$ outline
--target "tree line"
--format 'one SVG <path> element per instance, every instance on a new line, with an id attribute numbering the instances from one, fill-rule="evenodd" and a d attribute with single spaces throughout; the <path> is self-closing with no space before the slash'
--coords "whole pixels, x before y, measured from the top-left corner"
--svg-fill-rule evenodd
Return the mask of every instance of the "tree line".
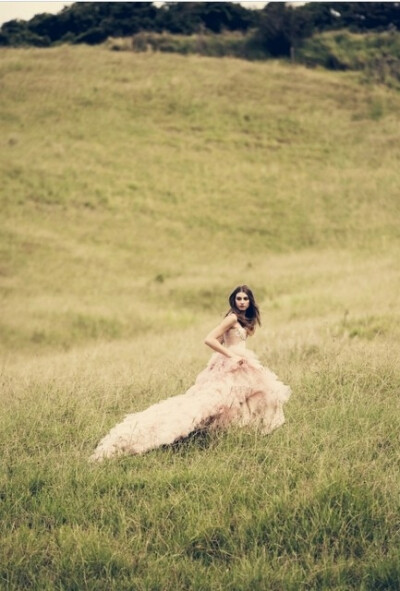
<path id="1" fill-rule="evenodd" d="M 344 29 L 356 32 L 400 30 L 400 2 L 311 2 L 298 6 L 282 2 L 270 2 L 262 10 L 255 10 L 230 2 L 166 2 L 160 6 L 150 2 L 78 2 L 64 8 L 59 14 L 38 14 L 28 21 L 12 20 L 3 24 L 0 30 L 0 46 L 7 47 L 29 46 L 48 47 L 63 43 L 77 43 L 100 44 L 110 37 L 130 37 L 141 32 L 167 33 L 184 35 L 231 32 L 235 31 L 253 35 L 266 56 L 289 56 L 302 39 L 327 30 Z"/>

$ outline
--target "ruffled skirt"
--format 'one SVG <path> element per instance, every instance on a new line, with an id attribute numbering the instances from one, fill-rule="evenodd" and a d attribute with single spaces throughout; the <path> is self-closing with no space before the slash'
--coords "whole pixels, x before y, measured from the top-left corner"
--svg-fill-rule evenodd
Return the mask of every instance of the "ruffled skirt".
<path id="1" fill-rule="evenodd" d="M 289 399 L 291 392 L 289 387 L 282 383 L 274 373 L 262 365 L 252 351 L 240 349 L 237 353 L 246 360 L 241 364 L 218 353 L 213 354 L 207 366 L 198 376 L 193 386 L 183 394 L 171 397 L 155 404 L 140 412 L 129 414 L 101 440 L 90 459 L 96 461 L 125 454 L 140 454 L 164 445 L 172 444 L 196 431 L 207 429 L 226 429 L 231 423 L 242 426 L 253 425 L 265 434 L 269 434 L 285 422 L 283 404 Z"/>

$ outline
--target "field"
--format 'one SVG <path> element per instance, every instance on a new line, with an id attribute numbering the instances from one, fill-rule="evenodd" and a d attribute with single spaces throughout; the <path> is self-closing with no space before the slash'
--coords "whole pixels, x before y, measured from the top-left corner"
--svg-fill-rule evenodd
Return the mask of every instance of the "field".
<path id="1" fill-rule="evenodd" d="M 250 63 L 242 60 L 114 51 L 68 46 L 51 49 L 1 50 L 1 173 L 1 345 L 0 589 L 139 591 L 211 590 L 215 591 L 384 590 L 400 588 L 399 448 L 400 332 L 399 212 L 400 96 L 395 90 L 364 82 L 357 73 L 334 73 L 276 62 Z M 193 439 L 181 445 L 94 466 L 87 460 L 100 437 L 127 413 L 187 389 L 210 357 L 202 339 L 227 310 L 227 295 L 239 283 L 249 283 L 258 298 L 264 324 L 248 344 L 294 391 L 285 411 L 288 423 L 270 437 L 242 429 Z"/>

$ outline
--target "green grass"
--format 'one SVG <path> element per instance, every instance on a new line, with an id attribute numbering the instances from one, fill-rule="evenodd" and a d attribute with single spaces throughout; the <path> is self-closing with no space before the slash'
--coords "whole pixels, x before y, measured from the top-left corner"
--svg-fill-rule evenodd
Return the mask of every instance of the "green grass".
<path id="1" fill-rule="evenodd" d="M 234 57 L 246 59 L 266 58 L 252 40 L 252 36 L 239 32 L 227 32 L 216 34 L 209 32 L 205 34 L 181 35 L 177 34 L 145 32 L 143 31 L 130 38 L 110 38 L 105 45 L 115 51 L 158 51 L 166 53 L 176 53 L 184 55 L 195 54 L 211 57 Z"/>
<path id="2" fill-rule="evenodd" d="M 392 590 L 400 588 L 399 551 L 399 304 L 398 93 L 388 88 L 366 84 L 353 73 L 328 73 L 275 62 L 251 63 L 238 60 L 110 52 L 106 48 L 64 47 L 44 50 L 3 50 L 1 65 L 1 278 L 0 517 L 0 588 L 7 590 L 266 590 Z M 248 344 L 294 391 L 286 410 L 287 424 L 270 437 L 238 428 L 137 457 L 92 466 L 87 460 L 100 437 L 127 413 L 187 389 L 209 358 L 202 339 L 226 311 L 229 291 L 243 281 L 254 287 L 264 324 Z"/>
<path id="3" fill-rule="evenodd" d="M 334 31 L 315 35 L 303 41 L 296 55 L 300 62 L 312 66 L 322 66 L 332 69 L 349 70 L 357 70 L 362 72 L 362 79 L 367 82 L 372 82 L 384 84 L 399 90 L 400 78 L 400 34 L 395 30 L 387 32 L 352 33 L 344 29 L 343 31 Z"/>

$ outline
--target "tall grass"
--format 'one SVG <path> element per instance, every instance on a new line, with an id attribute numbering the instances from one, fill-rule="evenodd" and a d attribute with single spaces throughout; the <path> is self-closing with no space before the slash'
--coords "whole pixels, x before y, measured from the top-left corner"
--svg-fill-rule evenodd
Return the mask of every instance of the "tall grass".
<path id="1" fill-rule="evenodd" d="M 386 33 L 368 33 L 358 34 L 347 31 L 330 32 L 314 36 L 304 41 L 298 51 L 297 56 L 300 62 L 312 66 L 321 66 L 338 70 L 354 70 L 362 72 L 362 79 L 367 82 L 383 83 L 398 90 L 400 86 L 400 34 L 394 30 Z"/>
<path id="2" fill-rule="evenodd" d="M 109 52 L 104 48 L 64 47 L 48 50 L 5 50 L 0 68 L 2 79 L 2 198 L 1 241 L 2 337 L 0 417 L 0 589 L 197 590 L 399 589 L 399 555 L 399 321 L 397 115 L 399 97 L 393 90 L 360 84 L 354 74 L 318 72 L 276 63 L 251 64 L 236 60 Z M 245 281 L 253 287 L 262 310 L 263 326 L 248 344 L 294 391 L 286 410 L 287 424 L 270 437 L 239 429 L 189 440 L 177 446 L 92 467 L 87 460 L 99 438 L 127 413 L 187 389 L 208 359 L 202 338 L 226 311 L 228 290 Z"/>
<path id="3" fill-rule="evenodd" d="M 166 53 L 177 53 L 182 55 L 195 54 L 210 57 L 233 57 L 246 59 L 256 59 L 265 55 L 260 56 L 260 50 L 252 40 L 252 37 L 241 32 L 226 32 L 222 34 L 204 33 L 200 34 L 186 35 L 171 34 L 165 33 L 141 32 L 130 38 L 112 38 L 107 41 L 106 45 L 112 49 L 117 51 L 126 50 L 131 50 L 140 52 L 145 51 L 158 51 Z"/>

